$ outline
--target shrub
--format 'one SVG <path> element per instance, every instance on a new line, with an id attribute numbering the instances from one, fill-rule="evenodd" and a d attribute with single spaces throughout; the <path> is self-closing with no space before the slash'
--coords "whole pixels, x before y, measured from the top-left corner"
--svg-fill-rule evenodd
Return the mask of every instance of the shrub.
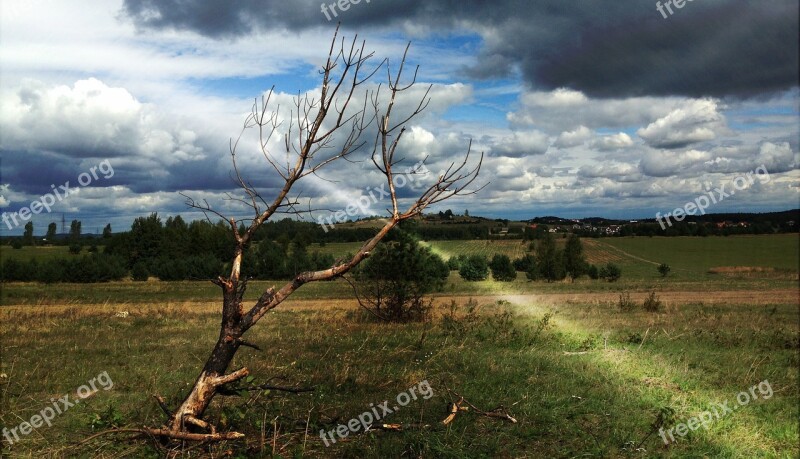
<path id="1" fill-rule="evenodd" d="M 182 258 L 177 258 L 161 257 L 149 265 L 148 272 L 164 281 L 177 281 L 189 279 L 211 279 L 216 277 L 222 272 L 223 264 L 212 255 L 207 253 L 206 254 L 198 255 Z M 250 262 L 250 267 L 254 264 Z"/>
<path id="2" fill-rule="evenodd" d="M 69 252 L 72 254 L 78 254 L 80 253 L 82 249 L 82 245 L 78 243 L 74 243 L 69 246 Z"/>
<path id="3" fill-rule="evenodd" d="M 606 266 L 602 267 L 599 272 L 599 277 L 605 279 L 609 282 L 615 282 L 621 278 L 621 269 L 615 264 L 611 263 L 607 263 Z"/>
<path id="4" fill-rule="evenodd" d="M 663 263 L 659 265 L 657 269 L 659 273 L 660 273 L 662 277 L 666 277 L 669 273 L 671 270 L 670 266 L 666 264 Z"/>
<path id="5" fill-rule="evenodd" d="M 52 260 L 44 264 L 57 265 L 62 268 L 63 272 L 61 281 L 66 282 L 86 283 L 99 282 L 105 282 L 122 279 L 127 273 L 124 261 L 121 257 L 109 255 L 92 254 L 65 260 Z"/>
<path id="6" fill-rule="evenodd" d="M 178 281 L 186 279 L 187 275 L 187 267 L 185 261 L 181 259 L 174 259 L 166 257 L 160 257 L 149 265 L 149 271 L 160 280 L 165 281 Z"/>
<path id="7" fill-rule="evenodd" d="M 599 271 L 597 267 L 597 266 L 592 264 L 588 266 L 587 273 L 590 278 L 594 280 L 598 279 L 599 277 Z"/>
<path id="8" fill-rule="evenodd" d="M 35 280 L 36 271 L 37 269 L 35 260 L 31 260 L 27 262 L 21 261 L 11 258 L 3 261 L 0 273 L 0 280 L 7 282 L 16 281 L 26 282 Z"/>
<path id="9" fill-rule="evenodd" d="M 503 282 L 510 282 L 516 280 L 516 271 L 509 257 L 503 254 L 495 254 L 489 266 L 492 272 L 492 276 L 495 280 Z"/>
<path id="10" fill-rule="evenodd" d="M 454 271 L 458 271 L 466 260 L 466 256 L 462 254 L 456 256 L 452 256 L 448 259 L 447 264 L 449 270 Z"/>
<path id="11" fill-rule="evenodd" d="M 23 248 L 23 244 L 21 240 L 19 239 L 14 239 L 13 241 L 12 239 L 11 245 L 13 249 L 21 249 Z"/>
<path id="12" fill-rule="evenodd" d="M 478 281 L 487 279 L 489 269 L 487 259 L 480 255 L 470 255 L 461 265 L 459 271 L 460 276 L 465 280 L 470 281 Z"/>
<path id="13" fill-rule="evenodd" d="M 515 259 L 513 262 L 514 267 L 516 271 L 525 272 L 527 273 L 531 268 L 533 266 L 535 266 L 535 257 L 530 254 L 525 254 L 523 257 Z"/>
<path id="14" fill-rule="evenodd" d="M 314 269 L 319 270 L 326 269 L 331 267 L 335 264 L 336 260 L 332 254 L 322 254 L 317 251 L 314 251 L 311 256 L 311 263 L 314 267 Z"/>
<path id="15" fill-rule="evenodd" d="M 535 281 L 541 279 L 542 275 L 541 277 L 540 271 L 536 263 L 535 262 L 531 264 L 529 268 L 526 272 L 526 276 L 528 280 Z"/>
<path id="16" fill-rule="evenodd" d="M 638 305 L 630 298 L 630 293 L 624 292 L 620 294 L 617 306 L 621 311 L 626 312 L 631 312 L 637 309 Z"/>
<path id="17" fill-rule="evenodd" d="M 427 319 L 432 300 L 426 300 L 423 296 L 435 290 L 441 290 L 450 272 L 444 261 L 427 247 L 423 247 L 412 236 L 397 229 L 389 234 L 389 240 L 385 240 L 378 245 L 367 260 L 357 267 L 353 273 L 358 287 L 360 304 L 376 318 L 383 321 L 396 322 L 423 321 Z"/>
<path id="18" fill-rule="evenodd" d="M 651 291 L 647 298 L 643 301 L 643 310 L 650 312 L 659 312 L 662 307 L 662 303 L 656 295 L 655 291 Z"/>
<path id="19" fill-rule="evenodd" d="M 149 273 L 145 264 L 142 261 L 135 263 L 131 271 L 131 276 L 134 281 L 148 281 Z"/>
<path id="20" fill-rule="evenodd" d="M 190 279 L 213 279 L 220 275 L 222 271 L 222 263 L 212 255 L 206 252 L 205 254 L 193 256 L 187 258 L 187 277 Z"/>
<path id="21" fill-rule="evenodd" d="M 67 260 L 59 259 L 53 259 L 51 260 L 43 261 L 36 271 L 32 279 L 28 279 L 48 284 L 64 281 L 66 276 L 64 265 Z"/>

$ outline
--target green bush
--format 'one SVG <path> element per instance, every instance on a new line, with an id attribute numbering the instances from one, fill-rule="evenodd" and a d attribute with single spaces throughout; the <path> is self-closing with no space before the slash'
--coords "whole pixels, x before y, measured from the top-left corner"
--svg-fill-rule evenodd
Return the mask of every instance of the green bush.
<path id="1" fill-rule="evenodd" d="M 590 278 L 591 279 L 595 280 L 599 278 L 599 271 L 597 267 L 597 266 L 592 264 L 588 266 L 587 273 Z"/>
<path id="2" fill-rule="evenodd" d="M 451 271 L 458 271 L 460 268 L 461 264 L 459 259 L 458 256 L 452 256 L 448 259 L 447 263 L 448 269 Z"/>
<path id="3" fill-rule="evenodd" d="M 516 271 L 525 272 L 527 273 L 533 267 L 536 265 L 536 260 L 534 256 L 530 254 L 525 254 L 524 256 L 516 259 L 512 262 Z"/>
<path id="4" fill-rule="evenodd" d="M 657 268 L 658 272 L 660 273 L 662 277 L 666 277 L 669 273 L 671 270 L 670 266 L 666 264 L 662 263 Z"/>
<path id="5" fill-rule="evenodd" d="M 535 262 L 531 264 L 529 268 L 526 272 L 526 276 L 529 280 L 534 281 L 536 281 L 542 278 L 540 271 L 536 263 Z"/>
<path id="6" fill-rule="evenodd" d="M 489 266 L 492 272 L 492 276 L 495 280 L 503 282 L 510 282 L 516 280 L 516 271 L 509 257 L 503 254 L 495 254 Z"/>
<path id="7" fill-rule="evenodd" d="M 178 281 L 190 279 L 197 280 L 202 280 L 215 278 L 222 273 L 223 268 L 223 264 L 212 255 L 207 253 L 205 254 L 174 259 L 167 257 L 161 257 L 149 265 L 148 271 L 163 281 Z"/>
<path id="8" fill-rule="evenodd" d="M 459 274 L 464 280 L 471 281 L 479 281 L 484 280 L 487 278 L 489 270 L 488 263 L 485 257 L 480 255 L 471 255 L 463 262 L 459 270 Z"/>
<path id="9" fill-rule="evenodd" d="M 599 273 L 599 277 L 604 279 L 610 282 L 615 282 L 621 278 L 621 269 L 616 264 L 608 263 L 600 269 Z"/>
<path id="10" fill-rule="evenodd" d="M 43 262 L 35 272 L 35 274 L 26 280 L 31 281 L 36 281 L 48 284 L 66 281 L 66 275 L 64 265 L 68 262 L 63 259 L 58 259 L 56 260 L 48 260 Z"/>
<path id="11" fill-rule="evenodd" d="M 432 291 L 441 290 L 450 272 L 445 262 L 428 248 L 423 246 L 409 234 L 399 230 L 394 230 L 374 249 L 369 258 L 358 266 L 353 273 L 359 294 L 359 303 L 378 320 L 393 322 L 423 321 L 427 319 L 432 302 L 423 297 Z"/>
<path id="12" fill-rule="evenodd" d="M 149 272 L 146 265 L 142 262 L 136 262 L 131 270 L 131 276 L 134 281 L 147 281 L 149 276 Z"/>

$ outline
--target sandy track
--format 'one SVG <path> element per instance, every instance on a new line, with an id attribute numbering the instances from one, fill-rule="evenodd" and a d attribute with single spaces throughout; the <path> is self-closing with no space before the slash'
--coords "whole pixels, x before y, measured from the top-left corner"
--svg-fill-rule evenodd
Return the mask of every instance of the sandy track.
<path id="1" fill-rule="evenodd" d="M 791 304 L 800 306 L 800 289 L 777 289 L 762 291 L 666 291 L 657 293 L 660 300 L 668 304 L 691 304 L 695 303 L 714 304 L 760 305 L 775 304 Z M 616 302 L 619 298 L 619 292 L 607 292 L 605 293 L 558 293 L 439 296 L 435 297 L 435 304 L 446 305 L 452 300 L 463 306 L 470 298 L 481 304 L 493 303 L 501 299 L 517 305 L 533 304 L 546 305 L 585 304 Z M 188 313 L 213 313 L 219 310 L 220 301 L 203 301 L 197 302 L 187 301 L 165 304 L 153 304 L 127 303 L 51 305 L 44 306 L 18 305 L 3 306 L 3 311 L 9 312 L 15 310 L 30 312 L 34 310 L 46 310 L 52 313 L 60 310 L 73 309 L 84 311 L 103 312 L 162 310 L 182 310 Z M 338 308 L 355 308 L 359 305 L 352 299 L 288 299 L 275 311 Z M 632 292 L 631 299 L 640 303 L 647 296 L 648 292 Z"/>

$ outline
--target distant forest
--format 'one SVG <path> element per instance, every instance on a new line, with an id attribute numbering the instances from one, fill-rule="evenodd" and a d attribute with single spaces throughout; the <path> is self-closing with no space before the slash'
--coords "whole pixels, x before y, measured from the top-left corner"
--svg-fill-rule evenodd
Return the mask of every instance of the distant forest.
<path id="1" fill-rule="evenodd" d="M 51 237 L 46 241 L 32 236 L 32 226 L 24 237 L 4 237 L 3 242 L 17 247 L 46 244 L 67 245 L 75 255 L 66 259 L 22 260 L 6 257 L 1 266 L 0 281 L 99 282 L 121 279 L 130 275 L 136 280 L 143 280 L 152 275 L 162 280 L 206 279 L 213 278 L 225 271 L 233 253 L 233 237 L 230 225 L 222 221 L 216 223 L 200 220 L 187 223 L 179 216 L 162 219 L 155 213 L 149 216 L 136 218 L 129 231 L 113 233 L 108 225 L 101 238 L 80 234 L 80 221 L 73 221 L 70 234 L 63 237 Z M 572 233 L 584 237 L 665 236 L 718 236 L 797 232 L 800 210 L 763 214 L 719 214 L 691 217 L 663 229 L 653 221 L 622 221 L 599 218 L 584 219 L 578 222 L 557 217 L 541 217 L 522 222 L 455 215 L 450 210 L 401 224 L 402 229 L 422 240 L 516 239 L 531 240 L 541 239 L 546 233 Z M 310 250 L 311 245 L 338 242 L 360 242 L 369 239 L 376 231 L 366 222 L 345 224 L 326 231 L 316 223 L 286 219 L 264 224 L 257 232 L 243 263 L 243 273 L 250 278 L 271 279 L 289 278 L 303 271 L 330 267 L 335 261 L 331 255 Z M 87 245 L 89 254 L 78 255 Z M 609 234 L 608 228 L 614 228 L 617 233 Z"/>

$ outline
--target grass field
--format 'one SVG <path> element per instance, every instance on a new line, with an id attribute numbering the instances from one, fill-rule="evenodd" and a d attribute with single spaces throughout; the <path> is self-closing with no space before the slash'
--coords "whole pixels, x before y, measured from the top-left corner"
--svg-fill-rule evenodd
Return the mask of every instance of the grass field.
<path id="1" fill-rule="evenodd" d="M 217 397 L 208 418 L 222 429 L 247 433 L 245 440 L 187 451 L 185 457 L 720 457 L 799 457 L 800 327 L 797 235 L 724 238 L 612 238 L 583 240 L 587 258 L 593 263 L 617 262 L 624 275 L 617 284 L 583 279 L 574 282 L 529 282 L 521 274 L 515 282 L 465 282 L 452 272 L 444 291 L 436 294 L 433 318 L 425 324 L 389 325 L 369 322 L 353 300 L 349 286 L 343 280 L 306 285 L 247 334 L 265 353 L 243 348 L 232 365 L 249 367 L 256 383 L 314 388 L 313 393 L 253 392 L 246 397 Z M 95 393 L 13 444 L 3 443 L 3 457 L 164 457 L 156 444 L 122 434 L 100 437 L 78 446 L 78 442 L 107 427 L 159 426 L 164 417 L 150 395 L 160 393 L 171 407 L 178 403 L 194 380 L 219 332 L 219 288 L 206 281 L 127 283 L 100 284 L 3 284 L 0 302 L 0 363 L 1 427 L 13 429 L 65 395 L 106 371 L 114 386 Z M 384 420 L 406 426 L 402 432 L 376 431 L 355 434 L 326 448 L 318 431 L 329 430 L 427 380 L 434 395 L 416 399 Z M 528 248 L 519 241 L 431 241 L 431 249 L 443 255 L 502 252 L 516 258 Z M 449 427 L 440 423 L 460 395 L 485 412 L 501 405 L 518 423 L 479 415 L 474 409 L 459 413 Z M 655 291 L 664 304 L 660 312 L 621 312 L 616 301 L 624 290 L 640 305 L 648 291 Z M 682 436 L 674 429 L 722 403 L 737 408 Z M 274 281 L 253 281 L 245 299 L 251 302 Z M 359 244 L 329 244 L 318 249 L 341 256 Z M 676 438 L 666 446 L 653 425 L 662 425 Z M 662 280 L 654 267 L 664 261 L 673 272 Z M 774 268 L 770 270 L 708 271 L 721 267 Z M 25 248 L 18 256 L 53 256 Z M 746 404 L 736 402 L 742 391 L 750 394 Z"/>
<path id="2" fill-rule="evenodd" d="M 0 260 L 10 259 L 23 260 L 35 259 L 40 260 L 70 256 L 69 249 L 67 246 L 53 246 L 33 247 L 27 246 L 19 249 L 15 249 L 7 245 L 0 245 Z"/>
<path id="3" fill-rule="evenodd" d="M 768 267 L 796 273 L 800 264 L 800 237 L 796 234 L 782 234 L 780 235 L 694 238 L 690 237 L 660 238 L 610 238 L 597 240 L 598 245 L 614 247 L 617 253 L 621 254 L 625 264 L 635 266 L 630 256 L 625 256 L 624 252 L 656 264 L 666 263 L 672 267 L 672 273 L 680 278 L 706 278 L 711 268 L 724 266 L 733 267 Z"/>
<path id="4" fill-rule="evenodd" d="M 220 397 L 208 417 L 222 428 L 246 432 L 248 439 L 219 445 L 207 453 L 216 458 L 231 449 L 236 457 L 388 457 L 751 457 L 797 457 L 798 315 L 797 304 L 756 305 L 675 304 L 662 313 L 621 313 L 612 302 L 549 304 L 510 298 L 458 308 L 439 307 L 432 323 L 399 326 L 364 322 L 358 309 L 337 301 L 322 307 L 290 308 L 272 313 L 248 338 L 269 352 L 241 351 L 233 366 L 248 366 L 259 382 L 316 388 L 311 393 L 255 392 L 246 397 Z M 4 354 L 2 390 L 4 395 L 3 426 L 14 427 L 50 404 L 50 399 L 69 394 L 103 371 L 114 381 L 111 390 L 101 390 L 6 450 L 12 457 L 160 457 L 156 447 L 144 440 L 127 440 L 125 435 L 105 436 L 76 447 L 77 441 L 107 426 L 160 425 L 163 416 L 149 395 L 160 392 L 171 405 L 177 403 L 195 376 L 217 332 L 218 320 L 213 304 L 187 304 L 168 306 L 142 306 L 123 319 L 112 314 L 120 307 L 7 307 L 2 309 Z M 422 382 L 428 380 L 434 396 L 413 401 L 384 420 L 409 426 L 405 431 L 356 434 L 327 448 L 318 435 Z M 666 425 L 668 429 L 726 401 L 736 404 L 737 395 L 766 380 L 773 395 L 760 395 L 731 413 L 666 445 L 651 427 L 662 412 L 671 413 Z M 484 411 L 503 405 L 517 424 L 462 411 L 448 428 L 441 424 L 456 393 Z"/>
<path id="5" fill-rule="evenodd" d="M 797 235 L 772 235 L 774 236 L 687 238 L 624 238 L 582 239 L 588 262 L 599 264 L 614 262 L 621 266 L 623 274 L 620 282 L 610 283 L 583 278 L 573 282 L 529 282 L 521 272 L 513 283 L 500 283 L 490 279 L 480 282 L 465 282 L 453 271 L 441 295 L 477 295 L 573 292 L 666 291 L 713 291 L 717 290 L 762 291 L 772 289 L 796 289 L 798 285 L 797 267 L 800 263 Z M 33 305 L 117 303 L 143 303 L 162 304 L 185 301 L 210 301 L 219 299 L 219 288 L 207 281 L 199 281 L 138 283 L 127 281 L 93 285 L 73 284 L 58 284 L 47 286 L 34 283 L 6 283 L 0 293 L 0 305 L 28 304 Z M 485 242 L 487 241 L 432 241 L 428 243 L 434 251 L 446 258 L 453 255 L 479 253 L 489 256 L 504 252 L 514 259 L 526 252 L 528 246 L 517 240 Z M 306 285 L 296 293 L 296 298 L 307 299 L 352 298 L 352 290 L 345 281 L 338 281 Z M 320 251 L 340 257 L 357 250 L 359 243 L 329 243 L 324 246 L 312 245 L 308 251 Z M 709 269 L 720 266 L 759 267 L 777 268 L 774 272 L 719 274 L 709 273 Z M 14 250 L 4 247 L 3 256 L 8 252 L 37 257 L 52 256 L 51 248 Z M 280 285 L 282 281 L 253 281 L 246 297 L 255 299 L 260 292 L 272 285 Z M 662 279 L 655 267 L 662 262 L 670 264 L 672 271 L 668 278 Z"/>

